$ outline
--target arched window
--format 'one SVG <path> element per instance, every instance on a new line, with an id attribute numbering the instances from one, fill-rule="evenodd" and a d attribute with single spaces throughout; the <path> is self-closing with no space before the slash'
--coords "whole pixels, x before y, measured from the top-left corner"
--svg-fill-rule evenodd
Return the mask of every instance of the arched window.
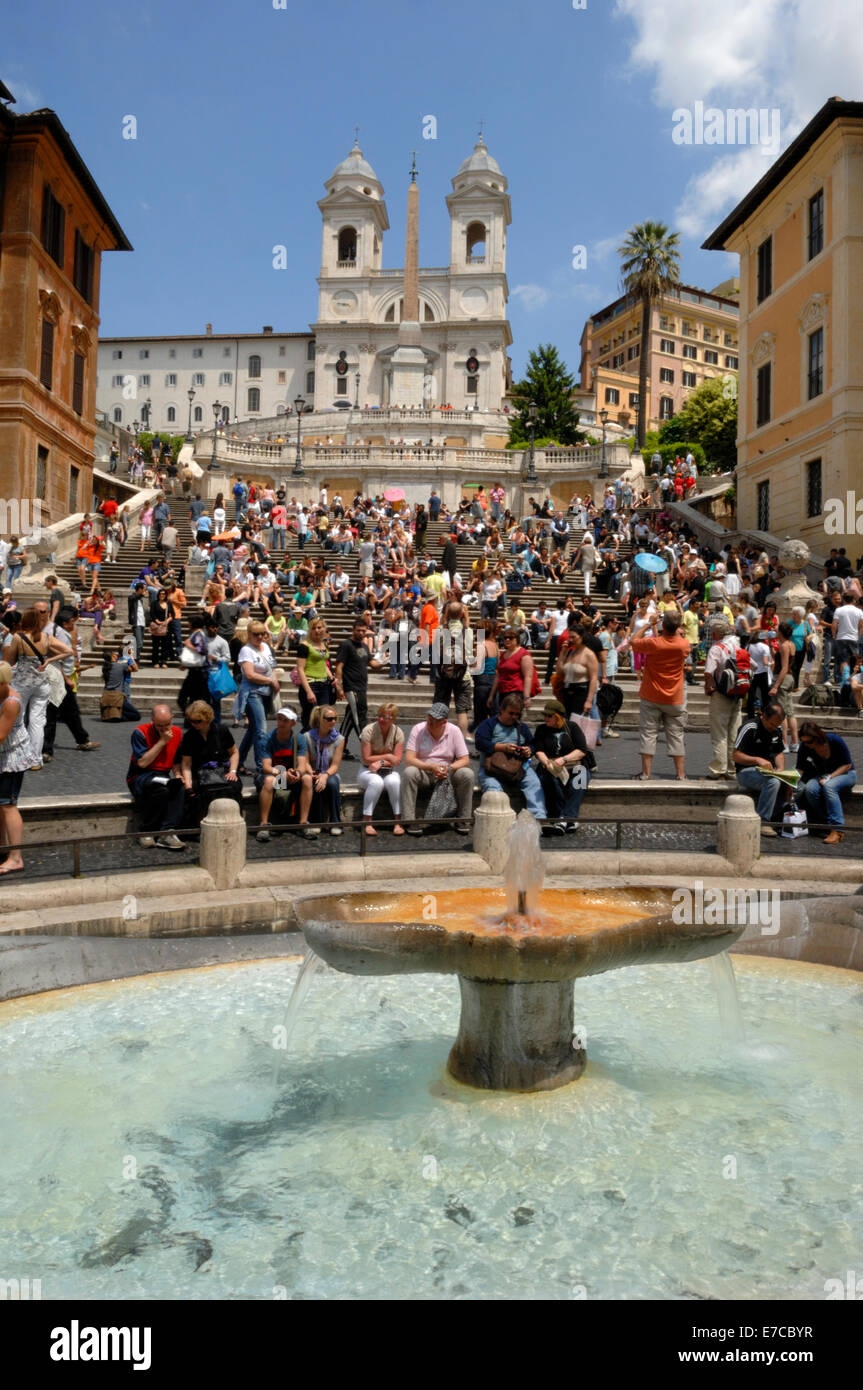
<path id="1" fill-rule="evenodd" d="M 201 406 L 196 406 L 193 413 L 194 423 L 202 423 L 203 419 L 203 411 Z"/>
<path id="2" fill-rule="evenodd" d="M 221 418 L 223 423 L 227 423 L 230 418 L 230 407 L 227 405 L 223 405 L 221 411 Z"/>
<path id="3" fill-rule="evenodd" d="M 114 423 L 122 424 L 122 407 L 115 407 L 113 411 L 113 419 Z"/>
<path id="4" fill-rule="evenodd" d="M 430 305 L 426 302 L 423 303 L 424 316 L 424 320 L 428 322 L 430 321 L 434 321 L 434 314 Z"/>
<path id="5" fill-rule="evenodd" d="M 340 230 L 338 240 L 338 263 L 355 263 L 357 252 L 357 236 L 356 229 L 350 225 Z"/>
<path id="6" fill-rule="evenodd" d="M 486 229 L 484 224 L 480 222 L 473 222 L 468 226 L 466 234 L 466 252 L 468 263 L 484 264 L 486 256 Z"/>
<path id="7" fill-rule="evenodd" d="M 256 412 L 260 410 L 260 390 L 257 388 L 249 388 L 248 395 L 247 408 L 249 412 Z"/>
<path id="8" fill-rule="evenodd" d="M 395 303 L 388 308 L 385 315 L 384 322 L 394 322 L 395 318 Z"/>
<path id="9" fill-rule="evenodd" d="M 316 349 L 314 339 L 307 344 L 307 361 L 315 361 Z"/>
<path id="10" fill-rule="evenodd" d="M 276 408 L 276 415 L 280 416 L 285 414 L 285 405 L 280 403 Z"/>
<path id="11" fill-rule="evenodd" d="M 166 417 L 168 423 L 174 423 L 176 420 L 176 409 L 172 406 L 167 408 L 167 413 Z"/>
<path id="12" fill-rule="evenodd" d="M 306 373 L 306 394 L 313 394 L 315 389 L 315 373 L 312 371 Z"/>
<path id="13" fill-rule="evenodd" d="M 257 355 L 253 355 L 249 357 L 248 366 L 248 377 L 257 379 L 261 377 L 261 358 Z"/>

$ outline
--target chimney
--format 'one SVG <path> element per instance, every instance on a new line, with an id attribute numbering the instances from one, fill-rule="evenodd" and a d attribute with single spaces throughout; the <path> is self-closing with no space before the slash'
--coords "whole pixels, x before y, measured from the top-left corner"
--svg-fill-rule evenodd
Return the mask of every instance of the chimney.
<path id="1" fill-rule="evenodd" d="M 206 323 L 206 336 L 212 336 L 213 332 L 213 327 L 211 323 Z"/>
<path id="2" fill-rule="evenodd" d="M 262 329 L 262 333 L 265 335 L 273 335 L 273 327 L 265 325 Z"/>

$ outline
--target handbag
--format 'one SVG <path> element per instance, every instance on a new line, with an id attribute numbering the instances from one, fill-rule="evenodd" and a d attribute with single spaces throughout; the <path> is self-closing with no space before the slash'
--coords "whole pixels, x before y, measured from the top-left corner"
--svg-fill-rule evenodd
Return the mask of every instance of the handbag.
<path id="1" fill-rule="evenodd" d="M 485 769 L 489 776 L 503 783 L 515 787 L 519 786 L 523 780 L 525 759 L 517 755 L 506 753 L 501 750 L 497 750 L 486 757 Z"/>
<path id="2" fill-rule="evenodd" d="M 227 662 L 223 660 L 218 666 L 208 673 L 208 690 L 214 697 L 223 698 L 236 694 L 238 688 L 232 676 Z"/>
<path id="3" fill-rule="evenodd" d="M 228 781 L 224 769 L 212 764 L 205 764 L 200 767 L 197 773 L 197 783 L 200 790 L 211 790 L 221 788 L 230 788 L 233 796 L 235 784 Z"/>
<path id="4" fill-rule="evenodd" d="M 433 789 L 423 818 L 427 820 L 444 820 L 452 818 L 455 814 L 458 808 L 456 796 L 450 777 L 448 776 L 436 783 Z"/>
<path id="5" fill-rule="evenodd" d="M 588 749 L 594 751 L 601 726 L 601 721 L 574 712 L 570 717 L 570 722 L 577 724 L 584 736 Z"/>
<path id="6" fill-rule="evenodd" d="M 168 625 L 166 621 L 153 620 L 150 624 L 150 632 L 151 636 L 160 638 L 167 635 Z"/>
<path id="7" fill-rule="evenodd" d="M 205 662 L 205 658 L 201 654 L 192 651 L 184 645 L 180 654 L 180 663 L 183 667 L 190 668 L 197 668 L 203 666 Z"/>
<path id="8" fill-rule="evenodd" d="M 808 823 L 806 810 L 802 808 L 790 807 L 784 811 L 781 835 L 785 838 L 796 838 L 808 835 Z"/>

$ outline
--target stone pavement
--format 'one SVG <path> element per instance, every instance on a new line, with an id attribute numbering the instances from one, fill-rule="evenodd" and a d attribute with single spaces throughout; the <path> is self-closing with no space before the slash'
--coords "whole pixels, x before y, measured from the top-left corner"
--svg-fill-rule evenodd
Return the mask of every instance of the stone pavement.
<path id="1" fill-rule="evenodd" d="M 123 791 L 128 763 L 132 724 L 107 723 L 91 718 L 84 721 L 91 738 L 101 742 L 101 748 L 85 753 L 77 751 L 73 739 L 64 725 L 58 725 L 54 760 L 40 772 L 26 774 L 22 797 L 73 797 L 82 793 Z M 606 741 L 597 756 L 599 776 L 619 778 L 632 777 L 641 770 L 637 730 L 621 731 L 620 739 Z M 711 754 L 709 736 L 705 733 L 687 734 L 687 774 L 691 777 L 705 777 Z M 653 777 L 661 779 L 674 777 L 673 765 L 661 743 L 654 762 Z M 861 718 L 861 735 L 847 740 L 857 767 L 863 769 L 863 722 Z M 344 763 L 343 785 L 355 786 L 359 762 Z M 349 750 L 358 755 L 358 741 L 352 736 Z M 237 742 L 242 739 L 243 729 L 231 729 Z"/>

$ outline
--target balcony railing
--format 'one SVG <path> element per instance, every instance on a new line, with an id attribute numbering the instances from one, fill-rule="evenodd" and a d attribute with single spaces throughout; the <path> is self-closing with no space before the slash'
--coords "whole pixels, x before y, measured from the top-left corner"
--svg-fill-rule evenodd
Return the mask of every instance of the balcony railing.
<path id="1" fill-rule="evenodd" d="M 357 265 L 356 258 L 352 259 L 342 260 L 337 261 L 337 269 L 354 269 Z"/>
<path id="2" fill-rule="evenodd" d="M 471 265 L 486 265 L 486 256 L 481 256 L 469 255 L 467 258 L 467 263 Z"/>

